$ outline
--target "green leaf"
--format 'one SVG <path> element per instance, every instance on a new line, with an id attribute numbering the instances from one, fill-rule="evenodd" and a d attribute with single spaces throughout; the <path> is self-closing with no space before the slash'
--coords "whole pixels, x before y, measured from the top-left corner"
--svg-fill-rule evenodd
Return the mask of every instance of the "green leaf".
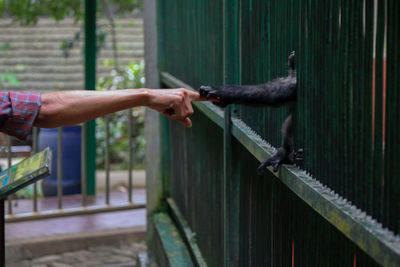
<path id="1" fill-rule="evenodd" d="M 0 0 L 0 18 L 7 10 L 7 15 L 11 15 L 14 20 L 22 24 L 36 24 L 40 16 L 49 16 L 57 21 L 61 20 L 67 17 L 73 17 L 76 22 L 82 20 L 84 11 L 83 10 L 83 0 Z M 122 13 L 128 11 L 132 11 L 137 8 L 142 8 L 143 0 L 111 0 L 109 4 L 117 7 L 117 12 Z M 103 1 L 99 1 L 97 7 L 97 11 L 100 15 L 104 12 Z"/>
<path id="2" fill-rule="evenodd" d="M 6 79 L 10 85 L 19 85 L 20 83 L 20 82 L 17 77 L 14 73 L 8 73 L 6 74 L 5 75 Z"/>
<path id="3" fill-rule="evenodd" d="M 10 43 L 3 43 L 2 45 L 1 43 L 1 48 L 3 51 L 7 51 L 10 47 Z"/>
<path id="4" fill-rule="evenodd" d="M 15 68 L 17 69 L 15 70 L 22 71 L 25 69 L 25 65 L 19 64 L 18 65 L 17 64 Z"/>

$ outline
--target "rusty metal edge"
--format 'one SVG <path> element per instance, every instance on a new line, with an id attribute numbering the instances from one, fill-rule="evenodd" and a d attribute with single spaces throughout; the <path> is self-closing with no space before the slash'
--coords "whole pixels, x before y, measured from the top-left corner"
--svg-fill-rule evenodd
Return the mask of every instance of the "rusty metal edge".
<path id="1" fill-rule="evenodd" d="M 168 261 L 168 266 L 193 266 L 192 258 L 191 258 L 186 246 L 173 222 L 170 217 L 167 213 L 158 213 L 153 216 L 153 222 L 155 226 L 156 231 L 161 241 L 165 255 Z"/>
<path id="2" fill-rule="evenodd" d="M 207 265 L 205 261 L 197 244 L 195 234 L 191 229 L 189 225 L 180 211 L 178 207 L 172 198 L 167 198 L 166 201 L 168 205 L 170 214 L 175 223 L 176 226 L 180 232 L 186 244 L 189 249 L 189 253 L 191 254 L 195 266 L 206 267 Z"/>

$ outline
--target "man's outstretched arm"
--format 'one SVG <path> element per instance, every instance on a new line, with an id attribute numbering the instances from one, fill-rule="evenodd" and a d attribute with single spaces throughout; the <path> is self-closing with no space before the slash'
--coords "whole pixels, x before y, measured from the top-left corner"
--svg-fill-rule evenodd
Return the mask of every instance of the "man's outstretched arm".
<path id="1" fill-rule="evenodd" d="M 41 94 L 41 108 L 33 124 L 38 127 L 51 128 L 75 124 L 91 120 L 105 115 L 111 113 L 129 108 L 140 106 L 146 106 L 160 112 L 168 118 L 178 121 L 189 128 L 192 124 L 189 118 L 194 112 L 190 101 L 201 101 L 205 99 L 195 92 L 181 88 L 177 89 L 130 89 L 111 91 L 89 91 L 85 90 L 63 91 L 59 91 Z"/>

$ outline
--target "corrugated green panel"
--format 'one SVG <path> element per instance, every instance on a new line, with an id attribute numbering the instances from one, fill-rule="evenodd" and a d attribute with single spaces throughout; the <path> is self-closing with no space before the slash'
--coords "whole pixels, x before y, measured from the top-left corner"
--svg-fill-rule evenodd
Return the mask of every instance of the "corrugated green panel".
<path id="1" fill-rule="evenodd" d="M 292 262 L 296 266 L 353 266 L 355 261 L 357 266 L 379 266 L 372 259 L 359 250 L 343 235 L 329 223 L 312 210 L 271 174 L 261 178 L 251 174 L 244 168 L 240 168 L 237 166 L 246 166 L 250 168 L 255 168 L 259 165 L 257 160 L 237 142 L 234 142 L 233 149 L 233 172 L 241 177 L 240 215 L 241 219 L 240 232 L 240 266 L 292 266 Z"/>
<path id="2" fill-rule="evenodd" d="M 170 193 L 169 190 L 170 179 L 171 173 L 171 167 L 170 148 L 169 121 L 168 119 L 164 117 L 160 117 L 159 124 L 160 122 L 160 131 L 161 131 L 160 135 L 161 157 L 161 164 L 162 189 L 163 193 L 162 194 L 163 196 L 168 197 Z"/>
<path id="3" fill-rule="evenodd" d="M 301 34 L 295 45 L 299 85 L 295 116 L 296 132 L 295 137 L 297 146 L 305 149 L 305 158 L 302 167 L 318 179 L 386 225 L 395 225 L 400 220 L 387 214 L 399 213 L 391 203 L 398 203 L 397 197 L 399 188 L 395 191 L 387 189 L 388 181 L 397 180 L 388 178 L 383 167 L 389 161 L 396 162 L 395 155 L 383 159 L 384 149 L 384 141 L 391 142 L 394 136 L 389 134 L 385 126 L 389 127 L 388 122 L 397 113 L 388 107 L 395 105 L 394 98 L 384 98 L 385 91 L 383 85 L 385 74 L 382 70 L 387 62 L 383 59 L 385 31 L 385 1 L 377 1 L 374 7 L 374 1 L 357 2 L 349 1 L 315 2 L 299 1 L 301 14 L 297 23 Z M 394 37 L 387 46 L 398 47 L 398 41 Z M 387 29 L 397 28 L 396 24 L 392 22 Z M 391 229 L 398 233 L 400 229 L 397 225 Z M 384 117 L 385 103 L 388 103 L 386 117 Z M 394 84 L 389 75 L 386 82 Z M 388 94 L 396 89 L 387 87 Z M 396 69 L 391 68 L 394 74 Z"/>
<path id="4" fill-rule="evenodd" d="M 254 0 L 252 1 L 241 1 L 241 64 L 242 68 L 241 79 L 242 84 L 257 84 L 264 83 L 274 78 L 281 76 L 286 75 L 286 64 L 289 52 L 293 50 L 293 46 L 290 39 L 291 31 L 290 19 L 286 21 L 280 20 L 281 17 L 290 18 L 292 8 L 289 1 L 281 1 L 281 3 L 270 1 Z M 280 129 L 282 124 L 288 113 L 288 108 L 282 108 L 278 109 L 270 108 L 259 108 L 237 107 L 237 115 L 269 142 L 276 147 L 281 144 L 281 134 Z"/>
<path id="5" fill-rule="evenodd" d="M 224 222 L 223 226 L 224 232 L 224 248 L 223 246 L 224 257 L 223 266 L 234 266 L 238 264 L 239 254 L 239 242 L 240 236 L 238 235 L 240 218 L 239 213 L 240 177 L 232 173 L 232 136 L 231 132 L 232 124 L 231 120 L 233 107 L 229 106 L 224 109 L 223 152 L 224 174 L 223 179 L 223 216 Z M 223 0 L 223 18 L 224 16 L 223 31 L 224 38 L 223 47 L 223 64 L 224 70 L 223 75 L 224 77 L 223 84 L 240 84 L 241 79 L 240 75 L 241 69 L 240 47 L 241 43 L 241 6 L 239 0 Z"/>
<path id="6" fill-rule="evenodd" d="M 220 85 L 223 81 L 223 24 L 222 1 L 215 1 L 209 0 L 205 1 L 191 0 L 158 0 L 159 13 L 158 24 L 160 39 L 160 52 L 163 56 L 160 62 L 160 71 L 166 71 L 170 73 L 174 76 L 196 88 L 203 84 L 209 84 Z"/>
<path id="7" fill-rule="evenodd" d="M 262 83 L 279 76 L 285 75 L 287 55 L 292 50 L 296 50 L 296 59 L 299 86 L 298 93 L 298 102 L 294 107 L 296 147 L 305 148 L 305 159 L 302 166 L 328 185 L 346 197 L 353 199 L 361 208 L 372 212 L 371 199 L 375 197 L 371 191 L 373 185 L 369 186 L 372 160 L 371 141 L 371 111 L 372 77 L 371 73 L 372 53 L 372 43 L 371 4 L 365 3 L 365 27 L 363 18 L 364 8 L 362 3 L 338 2 L 281 1 L 242 1 L 242 83 L 249 84 Z M 280 127 L 289 110 L 267 108 L 263 109 L 241 107 L 237 115 L 275 147 L 281 144 Z M 359 165 L 368 162 L 367 166 L 361 170 Z M 366 183 L 365 190 L 360 190 L 361 183 Z"/>
<path id="8" fill-rule="evenodd" d="M 223 258 L 223 190 L 222 186 L 223 176 L 223 158 L 222 129 L 215 124 L 211 122 L 200 111 L 196 110 L 195 115 L 192 117 L 193 127 L 189 129 L 175 122 L 170 122 L 170 152 L 171 166 L 170 193 L 179 208 L 187 221 L 191 229 L 196 235 L 196 240 L 203 256 L 209 266 L 222 266 Z"/>
<path id="9" fill-rule="evenodd" d="M 281 143 L 280 126 L 289 112 L 293 112 L 295 128 L 295 146 L 304 149 L 304 160 L 301 167 L 317 179 L 398 234 L 400 230 L 399 133 L 400 118 L 398 114 L 399 98 L 400 52 L 399 22 L 400 5 L 396 0 L 334 1 L 283 0 L 238 0 L 239 13 L 237 24 L 223 24 L 223 1 L 207 0 L 159 0 L 160 69 L 196 88 L 201 84 L 214 85 L 230 81 L 246 84 L 262 83 L 286 73 L 286 60 L 290 51 L 295 50 L 298 85 L 297 103 L 291 108 L 252 108 L 235 106 L 233 112 L 263 138 L 277 148 Z M 269 177 L 257 178 L 255 172 L 258 162 L 236 144 L 232 153 L 234 160 L 231 172 L 234 179 L 240 176 L 240 234 L 240 261 L 245 265 L 262 266 L 268 264 L 278 266 L 291 265 L 294 246 L 294 263 L 301 266 L 342 266 L 356 263 L 360 266 L 375 266 L 374 262 L 334 228 L 283 186 Z M 222 266 L 223 260 L 223 140 L 228 141 L 229 134 L 224 136 L 222 128 L 196 110 L 193 129 L 186 129 L 174 123 L 169 123 L 168 144 L 171 171 L 168 188 L 191 228 L 197 235 L 199 247 L 207 263 L 213 266 Z M 239 31 L 239 43 L 223 44 L 223 36 L 234 36 Z M 239 58 L 222 58 L 234 55 L 237 47 L 239 51 Z M 224 68 L 231 75 L 228 80 L 224 75 Z M 387 41 L 387 62 L 385 56 L 385 37 Z M 223 63 L 231 62 L 228 69 Z"/>
<path id="10" fill-rule="evenodd" d="M 399 50 L 400 42 L 400 19 L 399 15 L 400 9 L 400 1 L 388 0 L 388 4 L 387 47 L 387 62 L 385 58 L 383 64 L 387 68 L 386 85 L 387 90 L 386 123 L 386 138 L 384 159 L 385 169 L 384 204 L 384 209 L 385 213 L 383 219 L 384 223 L 391 229 L 395 229 L 400 233 L 400 202 L 399 198 L 400 186 L 400 166 L 399 161 L 400 137 L 399 133 L 400 119 L 399 109 L 400 101 L 400 54 Z"/>

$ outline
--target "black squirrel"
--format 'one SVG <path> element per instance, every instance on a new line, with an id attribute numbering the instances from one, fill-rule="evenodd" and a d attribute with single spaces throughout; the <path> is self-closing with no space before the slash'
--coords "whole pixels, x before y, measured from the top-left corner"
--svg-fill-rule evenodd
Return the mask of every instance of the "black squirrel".
<path id="1" fill-rule="evenodd" d="M 288 60 L 288 76 L 277 78 L 264 84 L 256 85 L 228 85 L 215 87 L 207 86 L 201 86 L 199 90 L 200 95 L 209 98 L 217 98 L 220 102 L 214 102 L 217 106 L 225 107 L 230 104 L 240 104 L 254 106 L 267 106 L 278 107 L 286 105 L 293 104 L 296 100 L 297 82 L 295 66 L 295 51 L 290 53 Z M 272 157 L 262 162 L 257 171 L 258 175 L 263 176 L 266 166 L 272 166 L 275 173 L 281 164 L 292 164 L 296 161 L 302 160 L 303 149 L 295 151 L 293 145 L 292 122 L 292 117 L 290 114 L 285 120 L 282 126 L 283 144 L 277 149 L 277 153 Z"/>

